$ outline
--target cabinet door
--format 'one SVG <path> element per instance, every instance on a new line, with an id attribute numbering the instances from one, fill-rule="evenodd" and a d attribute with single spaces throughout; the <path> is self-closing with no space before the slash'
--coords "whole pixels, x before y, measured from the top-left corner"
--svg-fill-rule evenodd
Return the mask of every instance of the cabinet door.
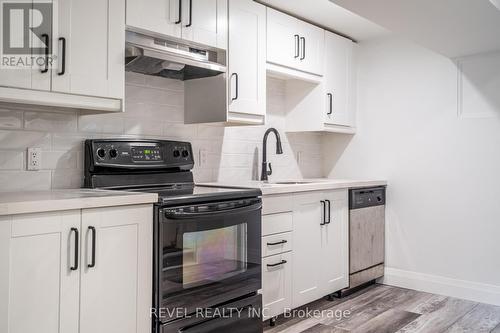
<path id="1" fill-rule="evenodd" d="M 267 61 L 279 65 L 295 68 L 300 57 L 299 42 L 298 20 L 290 16 L 267 7 Z"/>
<path id="2" fill-rule="evenodd" d="M 321 257 L 325 259 L 320 266 L 321 270 L 321 280 L 322 296 L 335 292 L 344 288 L 348 287 L 348 277 L 349 273 L 348 260 L 349 253 L 348 246 L 348 195 L 346 190 L 327 192 L 324 194 L 327 204 L 327 208 L 326 219 L 328 223 L 322 226 L 321 237 Z"/>
<path id="3" fill-rule="evenodd" d="M 126 0 L 126 22 L 127 28 L 140 32 L 151 32 L 163 35 L 179 38 L 181 37 L 181 14 L 179 10 L 182 0 Z"/>
<path id="4" fill-rule="evenodd" d="M 218 34 L 225 33 L 217 29 L 223 26 L 218 26 L 218 20 L 226 19 L 227 22 L 227 2 L 219 0 L 183 0 L 182 10 L 183 12 L 182 19 L 182 39 L 188 40 L 197 43 L 214 47 L 218 47 Z M 225 15 L 221 12 L 225 11 Z"/>
<path id="5" fill-rule="evenodd" d="M 353 115 L 350 109 L 350 101 L 351 87 L 353 43 L 347 39 L 326 31 L 325 44 L 326 49 L 325 52 L 326 56 L 325 61 L 325 97 L 326 101 L 325 122 L 331 124 L 349 126 L 353 124 Z"/>
<path id="6" fill-rule="evenodd" d="M 298 59 L 296 67 L 302 71 L 312 73 L 312 74 L 323 75 L 324 44 L 324 35 L 325 33 L 323 29 L 302 21 L 298 21 L 298 29 L 300 37 L 300 56 Z"/>
<path id="7" fill-rule="evenodd" d="M 263 259 L 262 278 L 263 304 L 263 320 L 265 320 L 283 313 L 285 309 L 291 307 L 292 291 L 292 256 L 290 252 L 276 255 Z"/>
<path id="8" fill-rule="evenodd" d="M 230 81 L 229 106 L 230 112 L 261 115 L 265 115 L 266 105 L 266 11 L 265 7 L 251 0 L 232 0 L 229 5 L 229 67 L 231 82 Z"/>
<path id="9" fill-rule="evenodd" d="M 321 251 L 321 246 L 320 242 L 321 238 L 323 217 L 323 211 L 321 203 L 322 197 L 320 192 L 317 193 L 314 192 L 306 194 L 301 194 L 294 197 L 293 226 L 294 226 L 293 235 L 293 307 L 297 307 L 315 300 L 321 296 L 320 273 L 322 261 L 326 259 L 324 255 Z"/>
<path id="10" fill-rule="evenodd" d="M 0 292 L 0 331 L 7 333 L 22 333 L 31 332 L 50 333 L 57 332 L 78 333 L 78 324 L 79 274 L 81 265 L 76 266 L 75 255 L 79 255 L 77 243 L 80 225 L 80 210 L 63 212 L 20 215 L 5 219 L 0 221 Z"/>
<path id="11" fill-rule="evenodd" d="M 58 0 L 58 19 L 59 25 L 57 30 L 58 34 L 53 40 L 58 42 L 55 48 L 58 56 L 58 66 L 53 71 L 53 91 L 92 96 L 122 99 L 124 95 L 124 66 L 125 0 Z M 65 51 L 62 38 L 66 41 Z M 66 62 L 63 67 L 63 58 Z"/>
<path id="12" fill-rule="evenodd" d="M 82 226 L 83 234 L 82 239 L 83 267 L 81 281 L 80 320 L 80 333 L 105 333 L 109 332 L 132 333 L 143 333 L 151 330 L 150 312 L 152 289 L 152 205 L 145 205 L 82 210 Z"/>
<path id="13" fill-rule="evenodd" d="M 9 58 L 13 56 L 12 65 L 16 64 L 20 62 L 27 64 L 24 66 L 0 67 L 0 86 L 6 87 L 30 89 L 43 90 L 47 91 L 51 89 L 50 61 L 48 62 L 49 66 L 45 68 L 45 56 L 43 50 L 39 53 L 33 53 L 34 48 L 40 49 L 49 48 L 49 54 L 52 54 L 52 41 L 51 37 L 52 31 L 52 24 L 44 25 L 45 31 L 39 31 L 40 35 L 45 34 L 48 39 L 48 46 L 45 39 L 41 39 L 35 34 L 31 32 L 28 34 L 22 32 L 25 25 L 23 11 L 15 10 L 4 13 L 4 4 L 0 5 L 0 17 L 4 18 L 4 15 L 8 15 L 11 21 L 12 30 L 10 36 L 10 46 L 14 48 L 26 48 L 28 42 L 31 51 L 30 54 L 18 54 L 12 55 L 5 53 L 1 55 Z M 38 26 L 39 23 L 35 24 L 32 20 L 38 19 L 38 15 L 29 15 L 29 26 Z M 42 17 L 46 20 L 50 20 L 50 17 Z M 29 41 L 25 39 L 28 35 Z M 29 3 L 32 1 L 24 1 Z"/>

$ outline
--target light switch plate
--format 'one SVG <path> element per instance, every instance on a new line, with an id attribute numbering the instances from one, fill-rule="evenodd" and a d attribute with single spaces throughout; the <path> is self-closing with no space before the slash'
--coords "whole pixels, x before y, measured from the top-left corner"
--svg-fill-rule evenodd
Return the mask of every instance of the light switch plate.
<path id="1" fill-rule="evenodd" d="M 27 170 L 32 171 L 37 171 L 41 169 L 42 157 L 42 152 L 41 148 L 37 148 L 33 147 L 32 148 L 28 148 L 27 169 Z"/>

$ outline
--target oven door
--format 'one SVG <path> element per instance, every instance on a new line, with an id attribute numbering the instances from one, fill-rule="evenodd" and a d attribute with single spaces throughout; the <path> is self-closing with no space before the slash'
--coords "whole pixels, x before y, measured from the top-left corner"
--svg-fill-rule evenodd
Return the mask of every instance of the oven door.
<path id="1" fill-rule="evenodd" d="M 211 307 L 257 291 L 261 288 L 261 210 L 262 204 L 260 198 L 247 199 L 165 208 L 159 210 L 157 234 L 155 286 L 156 307 L 160 309 L 160 321 L 165 322 L 178 318 L 180 314 L 194 313 L 196 309 Z"/>

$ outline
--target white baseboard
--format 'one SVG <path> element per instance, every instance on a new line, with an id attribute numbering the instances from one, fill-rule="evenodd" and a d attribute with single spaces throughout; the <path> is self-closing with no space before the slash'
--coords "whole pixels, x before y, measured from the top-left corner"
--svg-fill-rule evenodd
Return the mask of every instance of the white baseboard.
<path id="1" fill-rule="evenodd" d="M 500 286 L 455 279 L 445 277 L 386 267 L 385 270 L 385 276 L 378 282 L 388 285 L 432 293 L 484 303 L 500 306 Z"/>

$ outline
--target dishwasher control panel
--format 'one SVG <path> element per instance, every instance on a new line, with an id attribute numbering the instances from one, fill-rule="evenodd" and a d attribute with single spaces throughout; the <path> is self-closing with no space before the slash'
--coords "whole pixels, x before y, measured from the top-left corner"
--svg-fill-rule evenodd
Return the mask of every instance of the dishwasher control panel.
<path id="1" fill-rule="evenodd" d="M 352 211 L 352 209 L 357 209 L 369 207 L 385 205 L 386 199 L 386 191 L 385 187 L 378 187 L 376 188 L 369 188 L 353 189 L 349 191 L 349 207 Z"/>

